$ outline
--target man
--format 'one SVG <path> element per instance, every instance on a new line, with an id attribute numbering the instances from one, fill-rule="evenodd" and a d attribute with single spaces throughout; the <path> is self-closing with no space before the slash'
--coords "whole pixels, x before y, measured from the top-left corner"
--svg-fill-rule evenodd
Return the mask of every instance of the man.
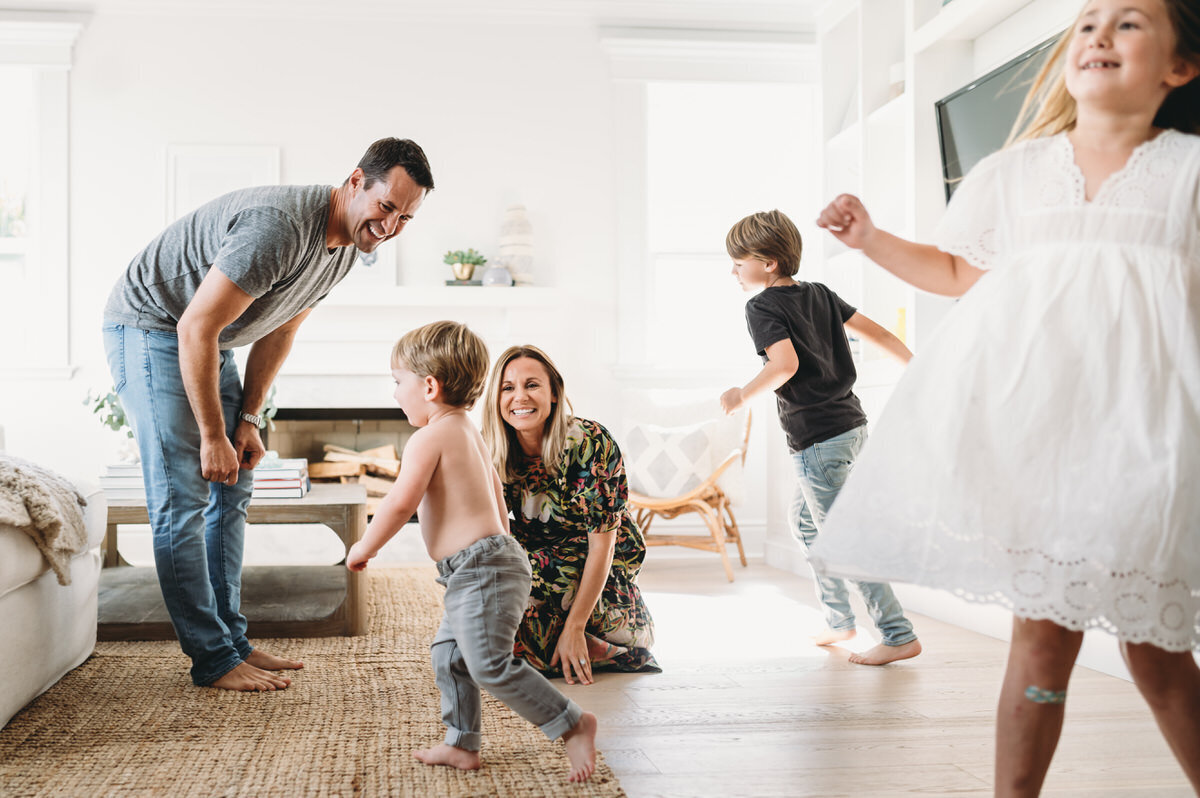
<path id="1" fill-rule="evenodd" d="M 434 185 L 422 148 L 410 140 L 387 138 L 374 142 L 342 186 L 271 186 L 234 191 L 208 203 L 169 226 L 134 259 L 113 289 L 104 312 L 105 349 L 117 392 L 133 426 L 142 461 L 158 577 L 167 609 L 184 652 L 192 659 L 191 677 L 196 685 L 246 691 L 284 689 L 291 681 L 271 671 L 302 668 L 302 663 L 254 649 L 246 639 L 246 620 L 239 607 L 245 519 L 256 465 L 263 456 L 260 409 L 303 320 L 352 267 L 358 250 L 368 254 L 404 228 Z M 250 344 L 243 386 L 231 349 Z"/>

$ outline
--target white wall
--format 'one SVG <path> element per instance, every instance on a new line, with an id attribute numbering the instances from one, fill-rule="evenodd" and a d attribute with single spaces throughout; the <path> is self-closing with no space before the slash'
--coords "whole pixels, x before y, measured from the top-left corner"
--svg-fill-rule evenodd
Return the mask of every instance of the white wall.
<path id="1" fill-rule="evenodd" d="M 519 307 L 355 306 L 344 303 L 350 287 L 383 284 L 358 268 L 305 325 L 279 379 L 279 405 L 303 406 L 322 393 L 328 405 L 391 405 L 386 363 L 390 345 L 402 331 L 435 318 L 459 318 L 482 332 L 494 355 L 510 343 L 536 343 L 549 350 L 564 372 L 575 411 L 618 430 L 622 425 L 617 355 L 619 291 L 616 212 L 620 204 L 612 60 L 602 47 L 599 23 L 583 14 L 549 14 L 539 23 L 526 14 L 509 22 L 500 14 L 401 17 L 394 12 L 374 21 L 309 13 L 296 19 L 181 11 L 178 5 L 119 4 L 92 12 L 75 48 L 70 80 L 70 298 L 71 379 L 11 379 L 0 394 L 0 421 L 7 425 L 10 450 L 73 474 L 96 475 L 113 459 L 122 438 L 99 425 L 82 402 L 88 391 L 111 385 L 98 331 L 104 302 L 114 282 L 132 257 L 167 223 L 167 147 L 182 144 L 271 145 L 281 149 L 281 183 L 338 183 L 349 173 L 369 142 L 386 135 L 409 137 L 423 144 L 438 186 L 397 242 L 394 267 L 403 286 L 435 286 L 451 276 L 441 257 L 447 249 L 472 247 L 494 253 L 504 209 L 517 201 L 527 206 L 535 237 L 535 279 L 555 292 L 542 302 Z M 761 499 L 741 513 L 750 555 L 761 555 L 767 519 Z M 766 443 L 757 430 L 749 468 L 756 486 L 766 482 Z M 326 369 L 337 379 L 315 380 Z"/>
<path id="2" fill-rule="evenodd" d="M 610 84 L 594 27 L 569 22 L 551 26 L 425 21 L 371 25 L 361 19 L 293 21 L 207 16 L 127 16 L 100 12 L 92 17 L 77 44 L 71 78 L 70 222 L 71 266 L 71 361 L 80 369 L 70 381 L 21 381 L 0 392 L 0 417 L 8 426 L 10 451 L 38 457 L 50 465 L 97 473 L 115 449 L 116 437 L 99 426 L 81 403 L 88 389 L 110 385 L 98 333 L 103 302 L 120 271 L 165 223 L 166 147 L 170 144 L 270 144 L 282 148 L 281 183 L 336 183 L 344 179 L 370 141 L 388 135 L 410 137 L 424 145 L 438 186 L 400 240 L 401 271 L 405 282 L 435 284 L 451 275 L 440 257 L 447 249 L 471 246 L 494 251 L 503 211 L 513 201 L 527 205 L 536 236 L 538 281 L 588 298 L 589 309 L 572 308 L 570 327 L 561 328 L 562 313 L 534 308 L 498 324 L 494 312 L 428 309 L 424 315 L 459 317 L 540 342 L 565 364 L 578 412 L 603 417 L 612 405 L 603 378 L 613 352 L 599 343 L 612 338 L 613 268 Z M 365 347 L 389 343 L 422 314 L 377 310 L 359 313 L 378 323 L 359 333 Z M 304 340 L 315 346 L 322 338 L 321 308 Z"/>

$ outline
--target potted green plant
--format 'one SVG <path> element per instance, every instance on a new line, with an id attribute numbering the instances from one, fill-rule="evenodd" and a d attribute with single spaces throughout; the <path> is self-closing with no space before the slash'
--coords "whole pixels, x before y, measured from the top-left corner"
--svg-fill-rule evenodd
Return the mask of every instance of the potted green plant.
<path id="1" fill-rule="evenodd" d="M 123 432 L 125 436 L 118 451 L 118 456 L 122 462 L 137 462 L 139 458 L 134 440 L 134 433 L 119 398 L 114 389 L 110 388 L 106 393 L 89 391 L 83 403 L 92 408 L 92 413 L 98 416 L 103 425 L 119 433 Z"/>
<path id="2" fill-rule="evenodd" d="M 472 278 L 475 268 L 486 263 L 486 258 L 472 247 L 466 250 L 456 250 L 448 251 L 444 257 L 444 262 L 450 265 L 457 280 L 462 281 L 468 281 Z"/>

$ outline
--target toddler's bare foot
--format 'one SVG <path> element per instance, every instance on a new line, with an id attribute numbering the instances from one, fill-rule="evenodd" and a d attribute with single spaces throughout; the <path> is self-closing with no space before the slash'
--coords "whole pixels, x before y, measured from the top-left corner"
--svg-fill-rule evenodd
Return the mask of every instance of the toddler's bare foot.
<path id="1" fill-rule="evenodd" d="M 849 657 L 849 662 L 857 664 L 872 665 L 882 665 L 896 661 L 914 657 L 921 653 L 922 648 L 918 640 L 914 640 L 908 643 L 897 646 L 891 646 L 880 644 L 861 654 L 854 654 Z"/>
<path id="2" fill-rule="evenodd" d="M 286 689 L 290 684 L 290 680 L 260 669 L 251 665 L 246 662 L 242 662 L 208 686 L 215 688 L 242 691 L 270 691 Z"/>
<path id="3" fill-rule="evenodd" d="M 481 768 L 481 759 L 478 751 L 472 751 L 442 743 L 432 748 L 413 752 L 416 758 L 427 765 L 443 765 L 465 770 L 473 770 Z"/>
<path id="4" fill-rule="evenodd" d="M 267 653 L 259 649 L 254 649 L 244 661 L 255 667 L 264 670 L 299 669 L 303 668 L 303 662 L 296 660 L 288 659 Z"/>
<path id="5" fill-rule="evenodd" d="M 837 630 L 828 629 L 822 634 L 813 636 L 813 641 L 815 645 L 824 646 L 851 639 L 856 636 L 856 629 L 850 627 L 849 629 Z"/>
<path id="6" fill-rule="evenodd" d="M 563 736 L 567 754 L 571 765 L 568 782 L 581 782 L 587 780 L 595 769 L 595 738 L 597 730 L 597 719 L 593 713 L 584 712 L 576 725 Z"/>

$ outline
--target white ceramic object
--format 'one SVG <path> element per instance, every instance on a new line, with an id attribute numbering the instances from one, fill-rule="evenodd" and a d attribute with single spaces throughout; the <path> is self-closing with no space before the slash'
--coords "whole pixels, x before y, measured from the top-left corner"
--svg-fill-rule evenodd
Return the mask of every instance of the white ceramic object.
<path id="1" fill-rule="evenodd" d="M 533 234 L 525 206 L 517 204 L 506 209 L 499 236 L 497 260 L 507 267 L 516 283 L 527 284 L 533 282 Z"/>
<path id="2" fill-rule="evenodd" d="M 511 274 L 505 266 L 501 265 L 494 265 L 487 268 L 483 273 L 481 280 L 482 286 L 512 286 L 514 282 Z"/>

